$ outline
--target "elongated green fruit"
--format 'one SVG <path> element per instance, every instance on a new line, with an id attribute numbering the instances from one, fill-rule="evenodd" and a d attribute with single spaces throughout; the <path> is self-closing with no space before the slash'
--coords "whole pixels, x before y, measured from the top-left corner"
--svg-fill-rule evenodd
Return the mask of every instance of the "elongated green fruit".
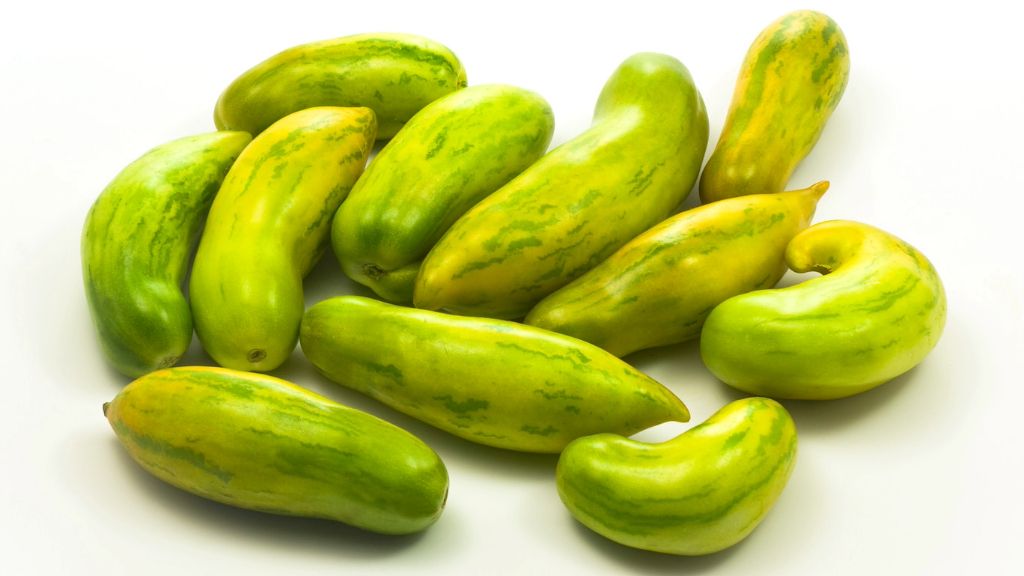
<path id="1" fill-rule="evenodd" d="M 333 247 L 347 276 L 373 289 L 377 294 L 393 302 L 412 303 L 414 282 L 424 256 L 456 219 L 483 198 L 492 193 L 543 155 L 551 138 L 555 122 L 549 104 L 537 94 L 516 87 L 501 85 L 482 85 L 463 89 L 437 100 L 418 113 L 376 157 L 340 209 L 332 227 Z"/>
<path id="2" fill-rule="evenodd" d="M 707 142 L 708 122 L 703 102 L 686 67 L 676 59 L 662 54 L 640 53 L 625 60 L 607 82 L 598 101 L 592 127 L 578 137 L 557 148 L 492 195 L 483 200 L 458 220 L 426 257 L 415 287 L 414 302 L 417 307 L 463 314 L 504 318 L 520 318 L 545 296 L 588 271 L 636 235 L 667 217 L 689 192 L 697 176 Z"/>
<path id="3" fill-rule="evenodd" d="M 820 182 L 807 189 L 779 194 L 752 195 L 699 207 L 671 217 L 626 244 L 596 268 L 541 301 L 526 318 L 525 323 L 586 340 L 620 357 L 638 350 L 686 341 L 698 337 L 705 318 L 716 305 L 735 295 L 775 285 L 785 272 L 784 253 L 791 238 L 808 226 L 819 198 L 828 188 L 828 182 Z"/>
<path id="4" fill-rule="evenodd" d="M 238 159 L 213 203 L 192 271 L 190 290 L 197 333 L 206 351 L 223 367 L 268 372 L 283 363 L 294 349 L 304 307 L 302 280 L 326 249 L 331 218 L 362 171 L 374 140 L 375 122 L 371 109 L 322 107 L 301 111 L 283 118 L 257 137 Z"/>
<path id="5" fill-rule="evenodd" d="M 786 251 L 787 265 L 796 272 L 816 271 L 826 275 L 783 289 L 758 291 L 728 299 L 708 316 L 701 337 L 701 355 L 708 368 L 722 381 L 745 392 L 779 398 L 826 399 L 845 397 L 871 389 L 903 373 L 920 363 L 940 339 L 946 316 L 946 298 L 940 278 L 924 255 L 898 238 L 866 224 L 847 221 L 830 221 L 817 224 L 795 236 Z"/>
<path id="6" fill-rule="evenodd" d="M 740 542 L 762 521 L 785 487 L 795 463 L 798 439 L 794 422 L 782 405 L 765 398 L 746 398 L 727 405 L 702 424 L 673 439 L 659 444 L 646 444 L 608 433 L 586 437 L 573 441 L 560 456 L 556 476 L 560 497 L 573 516 L 590 529 L 625 546 L 678 555 L 702 555 L 716 552 Z"/>
<path id="7" fill-rule="evenodd" d="M 119 372 L 132 377 L 175 364 L 192 341 L 192 319 L 189 306 L 181 289 L 190 256 L 213 198 L 233 162 L 252 137 L 242 132 L 217 132 L 178 139 L 151 150 L 124 169 L 102 192 L 87 216 L 81 240 L 82 269 L 87 301 L 106 358 Z"/>
<path id="8" fill-rule="evenodd" d="M 751 46 L 742 65 L 727 118 L 715 150 L 704 169 L 700 182 L 700 197 L 704 203 L 742 195 L 782 192 L 795 168 L 811 151 L 840 100 L 848 81 L 850 64 L 846 39 L 836 23 L 826 15 L 807 9 L 785 15 L 765 28 Z"/>
<path id="9" fill-rule="evenodd" d="M 686 421 L 690 416 L 684 404 L 662 385 L 604 351 L 576 339 L 507 321 L 452 316 L 391 305 L 360 297 L 346 296 L 328 299 L 307 310 L 300 333 L 303 352 L 323 375 L 338 383 L 368 395 L 400 411 L 467 440 L 491 446 L 527 452 L 556 453 L 576 437 L 603 431 L 631 434 L 666 421 Z"/>
<path id="10" fill-rule="evenodd" d="M 372 415 L 344 406 L 285 381 L 267 376 L 220 368 L 184 367 L 157 371 L 132 382 L 104 407 L 104 413 L 127 452 L 149 473 L 185 491 L 232 506 L 283 515 L 327 518 L 379 533 L 402 534 L 423 530 L 439 518 L 447 496 L 448 472 L 437 454 L 413 435 Z"/>
<path id="11" fill-rule="evenodd" d="M 219 128 L 243 129 L 256 135 L 284 116 L 303 109 L 322 106 L 367 107 L 376 113 L 379 138 L 390 138 L 418 111 L 429 103 L 466 85 L 466 74 L 458 58 L 446 47 L 429 39 L 407 34 L 374 33 L 350 36 L 292 47 L 262 62 L 235 79 L 221 95 L 216 105 L 215 122 Z"/>

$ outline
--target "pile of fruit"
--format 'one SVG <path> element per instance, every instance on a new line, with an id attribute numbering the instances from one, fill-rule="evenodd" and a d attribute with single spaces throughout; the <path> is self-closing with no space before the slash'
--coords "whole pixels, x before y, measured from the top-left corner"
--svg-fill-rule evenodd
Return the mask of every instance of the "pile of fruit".
<path id="1" fill-rule="evenodd" d="M 134 378 L 103 410 L 126 450 L 148 472 L 180 488 L 223 503 L 272 513 L 328 518 L 384 534 L 422 531 L 439 518 L 447 498 L 448 473 L 437 453 L 413 435 L 386 422 L 266 374 L 288 359 L 296 346 L 329 379 L 466 440 L 508 450 L 559 454 L 556 488 L 569 511 L 588 528 L 628 546 L 681 555 L 708 554 L 736 544 L 757 526 L 784 488 L 796 461 L 797 427 L 777 399 L 835 399 L 863 392 L 902 374 L 922 361 L 939 339 L 946 318 L 945 295 L 936 271 L 919 251 L 885 231 L 855 221 L 810 222 L 828 183 L 785 192 L 792 171 L 813 147 L 848 83 L 849 63 L 845 37 L 834 21 L 820 13 L 800 10 L 766 27 L 748 50 L 719 143 L 700 173 L 709 135 L 705 105 L 686 67 L 672 56 L 642 52 L 623 61 L 603 87 L 590 129 L 547 153 L 554 117 L 542 96 L 508 85 L 468 86 L 457 56 L 440 44 L 410 35 L 368 34 L 297 46 L 262 62 L 233 81 L 216 104 L 217 132 L 183 138 L 155 148 L 124 169 L 97 199 L 87 218 L 81 245 L 86 295 L 105 356 L 121 373 Z M 700 425 L 660 445 L 625 438 L 662 422 L 689 420 L 688 408 L 667 388 L 620 359 L 632 352 L 699 338 L 702 360 L 719 380 L 756 396 L 731 403 Z M 304 310 L 303 279 L 330 244 L 346 275 L 388 301 L 341 295 Z M 189 347 L 194 328 L 205 351 L 222 367 L 173 367 Z M 788 269 L 824 275 L 787 288 L 772 289 Z M 699 177 L 702 206 L 673 215 Z M 379 140 L 387 142 L 367 168 L 368 157 Z M 187 298 L 183 285 L 191 261 Z"/>

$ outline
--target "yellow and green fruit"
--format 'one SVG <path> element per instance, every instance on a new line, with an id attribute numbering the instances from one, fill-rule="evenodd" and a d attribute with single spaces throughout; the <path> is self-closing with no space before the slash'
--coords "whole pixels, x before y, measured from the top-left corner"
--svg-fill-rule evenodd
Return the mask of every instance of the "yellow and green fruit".
<path id="1" fill-rule="evenodd" d="M 468 211 L 447 232 L 425 258 L 415 284 L 414 301 L 416 307 L 468 315 L 513 319 L 521 318 L 542 298 L 588 271 L 635 236 L 668 216 L 686 197 L 696 179 L 707 143 L 708 123 L 704 104 L 687 68 L 674 57 L 645 52 L 626 59 L 606 82 L 597 104 L 591 128 L 545 155 L 528 169 Z"/>
<path id="2" fill-rule="evenodd" d="M 786 249 L 786 263 L 794 272 L 818 272 L 825 275 L 782 289 L 755 291 L 728 299 L 712 311 L 701 333 L 701 355 L 708 369 L 723 382 L 748 393 L 778 398 L 809 399 L 835 399 L 863 392 L 897 377 L 920 363 L 938 342 L 946 320 L 946 299 L 943 285 L 934 267 L 922 253 L 893 235 L 866 224 L 838 220 L 819 223 L 798 234 Z"/>
<path id="3" fill-rule="evenodd" d="M 422 260 L 447 229 L 465 212 L 543 156 L 554 130 L 554 119 L 548 102 L 533 92 L 507 85 L 482 85 L 459 90 L 426 106 L 388 143 L 374 159 L 339 210 L 332 227 L 332 245 L 344 271 L 350 278 L 373 289 L 380 296 L 392 302 L 411 304 L 414 285 Z"/>
<path id="4" fill-rule="evenodd" d="M 378 124 L 377 137 L 384 139 L 395 135 L 414 114 L 432 101 L 466 86 L 466 74 L 459 59 L 446 47 L 430 39 L 408 34 L 374 33 L 349 36 L 295 46 L 273 56 L 253 67 L 234 80 L 221 95 L 216 104 L 214 120 L 218 128 L 244 130 L 256 135 L 283 117 L 303 109 L 325 106 L 370 108 L 375 112 Z"/>
<path id="5" fill-rule="evenodd" d="M 301 348 L 308 359 L 329 379 L 379 400 L 393 408 L 467 440 L 491 446 L 524 452 L 557 453 L 576 437 L 606 431 L 629 435 L 667 421 L 688 421 L 688 409 L 669 389 L 603 350 L 574 338 L 508 321 L 457 316 L 392 305 L 367 298 L 344 296 L 321 301 L 306 312 L 301 329 Z"/>
<path id="6" fill-rule="evenodd" d="M 255 138 L 233 165 L 212 205 L 195 260 L 190 281 L 190 294 L 196 330 L 203 347 L 218 364 L 231 368 L 266 372 L 279 366 L 293 353 L 304 308 L 303 280 L 328 246 L 331 218 L 363 170 L 373 144 L 376 125 L 373 112 L 366 108 L 319 107 L 300 111 L 283 118 Z"/>
<path id="7" fill-rule="evenodd" d="M 235 160 L 251 139 L 248 133 L 225 131 L 182 138 L 154 148 L 125 168 L 102 192 L 87 215 L 81 239 L 82 274 L 89 308 L 105 357 L 122 374 L 133 377 L 176 364 L 192 342 L 193 327 L 191 311 L 182 289 L 190 257 L 215 194 Z"/>
<path id="8" fill-rule="evenodd" d="M 145 470 L 165 482 L 202 497 L 233 506 L 275 514 L 331 519 L 379 533 L 404 534 L 423 530 L 438 520 L 447 498 L 448 478 L 446 468 L 436 453 L 410 433 L 369 414 L 339 404 L 283 380 L 263 375 L 211 367 L 180 367 L 153 372 L 131 383 L 103 408 L 105 416 L 127 452 Z"/>
<path id="9" fill-rule="evenodd" d="M 828 182 L 820 182 L 809 188 L 785 193 L 743 196 L 702 206 L 677 214 L 630 241 L 596 268 L 542 300 L 526 317 L 525 323 L 586 340 L 620 357 L 647 348 L 683 342 L 699 336 L 704 320 L 715 306 L 735 295 L 775 285 L 785 272 L 784 252 L 790 240 L 809 225 L 819 199 L 828 187 Z"/>
<path id="10" fill-rule="evenodd" d="M 651 551 L 688 556 L 710 554 L 732 546 L 747 537 L 765 517 L 784 490 L 795 464 L 797 449 L 796 426 L 785 408 L 768 398 L 747 398 L 728 404 L 703 423 L 673 439 L 654 445 L 611 434 L 602 434 L 580 438 L 566 447 L 559 460 L 556 475 L 559 496 L 572 515 L 588 528 L 620 544 Z"/>
<path id="11" fill-rule="evenodd" d="M 701 176 L 699 189 L 702 202 L 706 203 L 742 195 L 774 193 L 784 191 L 793 172 L 814 147 L 843 94 L 849 78 L 850 63 L 846 39 L 836 22 L 823 13 L 802 9 L 783 16 L 764 29 L 751 45 L 741 68 L 728 114 L 717 145 Z"/>

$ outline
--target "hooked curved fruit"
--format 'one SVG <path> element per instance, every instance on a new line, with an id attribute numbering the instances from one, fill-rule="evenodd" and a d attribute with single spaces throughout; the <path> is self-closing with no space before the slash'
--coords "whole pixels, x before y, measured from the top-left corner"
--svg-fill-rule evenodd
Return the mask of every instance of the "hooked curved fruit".
<path id="1" fill-rule="evenodd" d="M 708 368 L 723 382 L 749 393 L 781 398 L 826 399 L 845 397 L 873 388 L 909 370 L 922 361 L 940 339 L 946 316 L 946 299 L 942 283 L 932 264 L 916 249 L 892 235 L 862 223 L 835 220 L 819 223 L 796 235 L 786 250 L 787 265 L 796 272 L 816 271 L 826 275 L 784 289 L 756 291 L 727 300 L 712 311 L 701 333 L 701 355 Z"/>

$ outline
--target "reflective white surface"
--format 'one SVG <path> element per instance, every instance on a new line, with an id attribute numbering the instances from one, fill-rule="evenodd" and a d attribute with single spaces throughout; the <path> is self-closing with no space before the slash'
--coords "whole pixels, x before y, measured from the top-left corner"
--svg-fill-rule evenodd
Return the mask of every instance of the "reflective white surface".
<path id="1" fill-rule="evenodd" d="M 934 262 L 948 291 L 949 315 L 943 340 L 920 368 L 868 394 L 828 403 L 786 402 L 799 427 L 800 451 L 794 476 L 773 511 L 746 542 L 706 558 L 678 558 L 631 550 L 605 540 L 574 522 L 559 502 L 553 480 L 555 457 L 516 454 L 474 445 L 437 431 L 325 380 L 297 353 L 277 375 L 388 419 L 420 436 L 443 456 L 451 476 L 450 498 L 442 519 L 423 535 L 401 538 L 377 536 L 329 522 L 283 518 L 229 508 L 185 494 L 146 475 L 121 449 L 99 410 L 126 382 L 101 360 L 81 289 L 78 234 L 94 197 L 121 168 L 157 143 L 212 129 L 212 104 L 231 78 L 262 59 L 293 44 L 366 31 L 409 31 L 443 41 L 463 59 L 471 83 L 505 82 L 536 90 L 551 102 L 556 118 L 555 145 L 586 129 L 598 91 L 619 62 L 633 52 L 648 50 L 674 54 L 690 68 L 709 108 L 712 150 L 725 117 L 737 71 L 750 41 L 772 20 L 804 2 L 702 3 L 684 8 L 673 3 L 619 2 L 564 6 L 554 2 L 458 3 L 249 2 L 235 7 L 185 1 L 159 7 L 144 3 L 22 3 L 5 9 L 0 25 L 0 175 L 4 321 L 0 325 L 3 384 L 0 569 L 4 574 L 233 574 L 561 573 L 890 574 L 1023 573 L 1020 541 L 1024 348 L 1021 201 L 1024 190 L 1024 120 L 1017 19 L 1010 9 L 983 2 L 952 8 L 817 2 L 844 28 L 853 66 L 846 94 L 814 151 L 791 178 L 791 189 L 831 179 L 816 220 L 844 218 L 872 223 L 914 244 Z M 737 395 L 703 369 L 695 343 L 636 354 L 628 359 L 670 387 L 689 405 L 696 424 Z M 307 302 L 355 290 L 329 254 L 307 281 Z M 670 437 L 686 427 L 667 425 L 640 435 L 650 439 Z M 208 363 L 196 346 L 188 361 Z"/>

